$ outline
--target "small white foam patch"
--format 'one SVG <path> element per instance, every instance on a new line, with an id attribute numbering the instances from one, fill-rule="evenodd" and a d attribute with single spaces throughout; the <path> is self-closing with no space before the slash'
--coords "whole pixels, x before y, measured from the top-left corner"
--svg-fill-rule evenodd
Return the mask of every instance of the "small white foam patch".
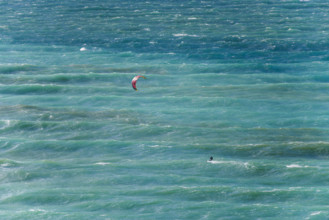
<path id="1" fill-rule="evenodd" d="M 311 216 L 318 215 L 322 213 L 321 211 L 317 211 L 319 212 L 314 212 L 310 214 Z"/>
<path id="2" fill-rule="evenodd" d="M 173 34 L 174 37 L 184 37 L 188 36 L 189 37 L 200 37 L 197 35 L 191 35 L 183 33 L 176 33 L 178 34 Z"/>
<path id="3" fill-rule="evenodd" d="M 222 161 L 206 161 L 213 164 L 221 164 L 226 163 L 228 162 Z"/>
<path id="4" fill-rule="evenodd" d="M 248 167 L 250 167 L 250 164 L 248 162 L 232 161 L 206 161 L 213 164 L 229 164 L 241 166 Z"/>
<path id="5" fill-rule="evenodd" d="M 1 167 L 8 167 L 12 164 L 8 163 L 3 163 L 5 164 L 1 164 Z"/>
<path id="6" fill-rule="evenodd" d="M 80 51 L 84 51 L 88 50 L 84 47 L 80 48 Z"/>
<path id="7" fill-rule="evenodd" d="M 30 212 L 46 212 L 46 210 L 41 209 L 37 208 L 35 209 L 29 209 Z"/>
<path id="8" fill-rule="evenodd" d="M 154 148 L 172 148 L 172 146 L 156 145 L 151 145 L 147 147 Z"/>
<path id="9" fill-rule="evenodd" d="M 11 120 L 4 120 L 0 121 L 1 122 L 3 122 L 4 126 L 0 128 L 2 130 L 8 128 L 6 127 L 10 127 L 11 123 Z"/>
<path id="10" fill-rule="evenodd" d="M 112 163 L 106 162 L 97 162 L 99 163 L 95 163 L 95 165 L 99 165 L 103 166 L 111 164 Z"/>
<path id="11" fill-rule="evenodd" d="M 286 165 L 287 168 L 306 168 L 310 166 L 303 166 L 296 164 L 289 164 L 291 165 Z"/>

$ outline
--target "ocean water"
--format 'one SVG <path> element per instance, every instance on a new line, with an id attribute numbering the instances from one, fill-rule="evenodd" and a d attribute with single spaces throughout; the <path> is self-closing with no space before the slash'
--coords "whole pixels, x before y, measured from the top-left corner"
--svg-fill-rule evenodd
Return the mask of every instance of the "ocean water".
<path id="1" fill-rule="evenodd" d="M 0 219 L 89 219 L 299 219 L 329 219 L 329 213 L 329 30 L 329 3 L 324 0 L 142 0 L 69 0 L 65 1 L 45 0 L 0 0 Z M 131 88 L 131 79 L 137 75 L 147 76 L 137 82 L 138 92 Z"/>

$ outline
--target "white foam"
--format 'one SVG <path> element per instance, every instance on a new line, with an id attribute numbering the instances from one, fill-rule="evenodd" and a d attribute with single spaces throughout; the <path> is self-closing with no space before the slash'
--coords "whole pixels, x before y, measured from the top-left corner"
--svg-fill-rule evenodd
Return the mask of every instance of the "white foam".
<path id="1" fill-rule="evenodd" d="M 86 51 L 88 50 L 84 47 L 80 48 L 80 51 Z"/>
<path id="2" fill-rule="evenodd" d="M 99 165 L 103 166 L 111 164 L 112 163 L 106 162 L 97 162 L 99 163 L 95 163 L 95 165 Z"/>
<path id="3" fill-rule="evenodd" d="M 316 211 L 318 212 L 314 212 L 310 214 L 311 216 L 318 215 L 322 213 L 321 211 Z"/>
<path id="4" fill-rule="evenodd" d="M 295 164 L 290 164 L 292 165 L 288 165 L 285 167 L 290 168 L 301 168 L 302 166 Z"/>
<path id="5" fill-rule="evenodd" d="M 5 164 L 1 164 L 1 167 L 9 167 L 11 165 L 8 163 L 3 163 Z"/>
<path id="6" fill-rule="evenodd" d="M 174 37 L 186 37 L 184 36 L 193 37 L 200 37 L 197 35 L 191 35 L 183 33 L 179 33 L 177 34 L 173 34 Z"/>
<path id="7" fill-rule="evenodd" d="M 176 37 L 189 36 L 187 34 L 174 34 L 172 35 Z"/>
<path id="8" fill-rule="evenodd" d="M 206 161 L 213 164 L 229 164 L 242 166 L 247 167 L 251 166 L 250 165 L 248 162 L 232 161 Z"/>
<path id="9" fill-rule="evenodd" d="M 289 164 L 291 165 L 286 165 L 287 168 L 306 168 L 310 166 L 303 166 L 296 164 Z"/>
<path id="10" fill-rule="evenodd" d="M 164 145 L 151 145 L 147 147 L 154 148 L 172 148 L 172 146 Z"/>
<path id="11" fill-rule="evenodd" d="M 162 147 L 159 145 L 152 145 L 149 147 L 154 148 Z"/>
<path id="12" fill-rule="evenodd" d="M 35 209 L 29 209 L 30 212 L 46 212 L 46 210 L 41 209 L 37 208 Z"/>
<path id="13" fill-rule="evenodd" d="M 5 129 L 11 125 L 11 120 L 2 120 L 1 122 L 5 123 L 4 124 L 4 126 L 0 128 L 1 130 Z"/>
<path id="14" fill-rule="evenodd" d="M 224 161 L 206 161 L 209 163 L 216 164 L 221 164 L 226 162 Z"/>

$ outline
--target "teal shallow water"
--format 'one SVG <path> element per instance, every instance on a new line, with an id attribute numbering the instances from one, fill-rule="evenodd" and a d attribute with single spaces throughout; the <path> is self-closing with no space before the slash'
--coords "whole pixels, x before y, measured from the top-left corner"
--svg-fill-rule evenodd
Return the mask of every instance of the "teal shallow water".
<path id="1" fill-rule="evenodd" d="M 253 219 L 324 219 L 328 217 L 329 131 L 328 121 L 329 91 L 327 9 L 329 5 L 324 1 L 166 1 L 71 1 L 62 2 L 38 0 L 34 2 L 13 1 L 0 3 L 0 218 L 6 219 Z M 131 88 L 131 79 L 139 73 L 148 78 L 138 80 L 138 93 Z M 215 161 L 206 162 L 212 155 Z"/>

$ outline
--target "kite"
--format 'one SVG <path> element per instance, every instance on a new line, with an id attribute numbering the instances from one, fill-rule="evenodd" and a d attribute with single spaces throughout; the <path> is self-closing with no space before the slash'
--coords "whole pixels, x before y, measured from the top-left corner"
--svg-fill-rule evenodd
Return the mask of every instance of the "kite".
<path id="1" fill-rule="evenodd" d="M 137 91 L 137 89 L 136 85 L 137 81 L 139 78 L 143 78 L 146 79 L 146 77 L 139 75 L 137 76 L 135 76 L 132 80 L 132 85 L 133 89 Z"/>

